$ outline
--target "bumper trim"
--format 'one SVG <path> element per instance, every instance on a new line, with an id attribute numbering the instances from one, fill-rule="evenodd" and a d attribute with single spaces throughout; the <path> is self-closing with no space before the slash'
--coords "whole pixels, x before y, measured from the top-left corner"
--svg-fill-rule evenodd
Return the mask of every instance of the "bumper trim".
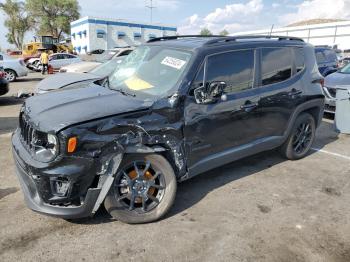
<path id="1" fill-rule="evenodd" d="M 47 215 L 67 219 L 73 219 L 87 217 L 93 215 L 93 210 L 97 199 L 101 191 L 101 188 L 92 188 L 88 189 L 85 199 L 83 204 L 79 206 L 57 206 L 46 204 L 39 196 L 37 192 L 34 193 L 30 191 L 27 185 L 24 180 L 25 175 L 30 179 L 31 179 L 25 171 L 18 162 L 16 153 L 13 149 L 15 160 L 16 170 L 16 174 L 18 178 L 24 195 L 24 199 L 27 206 L 34 211 Z"/>

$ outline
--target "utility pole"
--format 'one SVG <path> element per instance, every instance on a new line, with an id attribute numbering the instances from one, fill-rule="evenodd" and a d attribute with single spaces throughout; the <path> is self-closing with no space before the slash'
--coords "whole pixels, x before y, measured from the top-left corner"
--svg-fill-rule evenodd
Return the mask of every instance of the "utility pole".
<path id="1" fill-rule="evenodd" d="M 150 4 L 148 6 L 146 3 L 146 8 L 150 9 L 150 22 L 153 23 L 153 9 L 157 8 L 153 5 L 153 0 L 150 0 Z"/>
<path id="2" fill-rule="evenodd" d="M 274 24 L 272 24 L 269 35 L 271 37 L 274 27 Z"/>

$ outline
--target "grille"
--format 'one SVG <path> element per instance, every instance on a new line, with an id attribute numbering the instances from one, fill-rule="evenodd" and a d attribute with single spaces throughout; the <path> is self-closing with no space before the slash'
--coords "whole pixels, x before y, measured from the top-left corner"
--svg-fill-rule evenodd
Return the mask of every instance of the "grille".
<path id="1" fill-rule="evenodd" d="M 20 120 L 19 122 L 21 134 L 21 138 L 23 143 L 30 149 L 33 147 L 32 142 L 36 132 L 35 130 L 29 122 L 26 116 L 22 113 L 20 116 Z"/>
<path id="2" fill-rule="evenodd" d="M 334 98 L 336 98 L 336 88 L 331 88 L 327 87 L 327 89 L 330 95 Z"/>

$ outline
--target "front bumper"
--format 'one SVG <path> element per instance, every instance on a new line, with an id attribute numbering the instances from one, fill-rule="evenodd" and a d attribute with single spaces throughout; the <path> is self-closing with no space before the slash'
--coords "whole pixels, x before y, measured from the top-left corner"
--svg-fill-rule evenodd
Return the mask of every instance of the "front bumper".
<path id="1" fill-rule="evenodd" d="M 68 219 L 72 219 L 86 217 L 93 215 L 95 205 L 102 188 L 97 187 L 93 188 L 88 187 L 87 191 L 80 188 L 78 191 L 81 200 L 79 204 L 63 204 L 56 200 L 51 202 L 47 199 L 50 194 L 50 188 L 46 183 L 42 183 L 47 177 L 62 167 L 51 169 L 35 167 L 29 164 L 31 160 L 28 153 L 20 141 L 18 132 L 15 132 L 12 137 L 13 153 L 16 169 L 16 174 L 19 180 L 23 192 L 26 205 L 31 209 L 37 212 L 52 216 Z M 85 174 L 86 170 L 91 168 L 91 166 L 86 166 L 81 169 L 76 169 L 75 173 L 70 175 L 75 178 L 73 183 L 84 183 L 81 179 L 82 175 L 86 175 L 86 179 L 90 179 L 91 175 Z M 34 179 L 41 176 L 43 179 L 38 182 Z M 87 180 L 86 184 L 91 184 L 91 182 Z M 80 192 L 85 192 L 82 196 Z M 69 199 L 65 199 L 66 203 Z"/>
<path id="2" fill-rule="evenodd" d="M 325 107 L 324 111 L 327 113 L 331 113 L 334 114 L 336 109 L 336 100 L 331 98 L 327 98 L 326 96 L 325 103 Z"/>
<path id="3" fill-rule="evenodd" d="M 324 90 L 325 100 L 325 105 L 324 112 L 329 113 L 330 113 L 334 114 L 336 109 L 336 101 L 335 97 L 332 96 L 328 90 L 327 86 L 322 89 Z"/>

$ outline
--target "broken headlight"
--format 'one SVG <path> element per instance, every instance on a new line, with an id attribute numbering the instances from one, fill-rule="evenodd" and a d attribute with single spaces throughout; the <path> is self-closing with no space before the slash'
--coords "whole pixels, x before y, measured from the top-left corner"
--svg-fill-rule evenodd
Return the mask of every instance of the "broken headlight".
<path id="1" fill-rule="evenodd" d="M 35 158 L 39 161 L 42 162 L 47 162 L 51 161 L 55 158 L 58 153 L 58 150 L 59 146 L 57 137 L 55 135 L 49 134 L 40 133 L 34 138 L 33 142 Z"/>

